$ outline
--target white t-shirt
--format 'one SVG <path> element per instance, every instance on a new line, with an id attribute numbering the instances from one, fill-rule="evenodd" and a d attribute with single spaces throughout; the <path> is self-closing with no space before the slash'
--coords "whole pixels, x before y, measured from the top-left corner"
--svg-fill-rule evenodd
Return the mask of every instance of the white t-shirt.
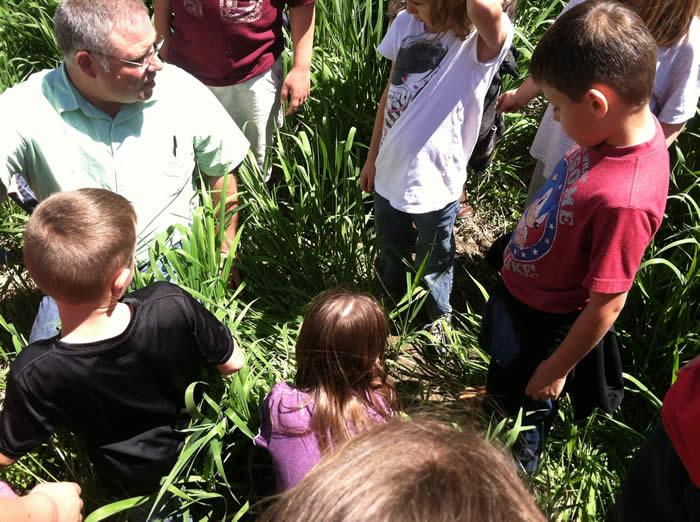
<path id="1" fill-rule="evenodd" d="M 686 122 L 694 116 L 700 96 L 700 20 L 696 16 L 692 21 L 688 32 L 684 38 L 669 48 L 658 48 L 656 75 L 650 105 L 652 111 L 662 123 L 674 124 Z M 575 145 L 558 123 L 553 118 L 553 110 L 550 104 L 546 110 L 530 150 L 531 155 L 544 164 L 543 175 L 548 178 L 565 153 Z M 586 0 L 571 0 L 564 8 L 563 12 Z"/>
<path id="2" fill-rule="evenodd" d="M 507 37 L 498 56 L 482 64 L 477 57 L 477 35 L 475 30 L 462 42 L 451 31 L 446 33 L 426 33 L 424 24 L 404 10 L 398 14 L 378 48 L 379 53 L 394 63 L 384 117 L 382 140 L 376 162 L 375 190 L 397 210 L 416 214 L 438 210 L 459 199 L 466 176 L 467 163 L 477 140 L 486 92 L 512 42 L 513 28 L 507 16 L 503 14 L 503 22 L 507 30 Z"/>

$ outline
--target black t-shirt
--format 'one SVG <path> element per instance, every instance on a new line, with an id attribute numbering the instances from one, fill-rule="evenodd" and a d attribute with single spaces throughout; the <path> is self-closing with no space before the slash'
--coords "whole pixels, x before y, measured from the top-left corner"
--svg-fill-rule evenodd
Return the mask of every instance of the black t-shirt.
<path id="1" fill-rule="evenodd" d="M 64 427 L 81 437 L 87 447 L 101 482 L 113 494 L 141 494 L 157 489 L 160 477 L 168 473 L 177 459 L 184 436 L 179 430 L 186 426 L 189 419 L 184 402 L 185 389 L 194 381 L 206 379 L 211 365 L 224 363 L 232 355 L 234 345 L 229 330 L 184 290 L 170 283 L 159 282 L 126 296 L 122 301 L 131 307 L 132 317 L 127 329 L 117 337 L 97 342 L 78 344 L 63 343 L 58 336 L 31 344 L 20 353 L 12 365 L 7 384 L 4 408 L 0 415 L 0 451 L 11 458 L 18 458 L 47 440 L 58 427 Z"/>

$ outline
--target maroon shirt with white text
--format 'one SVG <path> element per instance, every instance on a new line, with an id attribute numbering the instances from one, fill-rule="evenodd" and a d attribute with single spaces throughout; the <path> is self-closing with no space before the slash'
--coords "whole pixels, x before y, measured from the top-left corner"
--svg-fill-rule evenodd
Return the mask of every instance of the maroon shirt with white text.
<path id="1" fill-rule="evenodd" d="M 551 177 L 522 216 L 505 251 L 502 272 L 504 284 L 513 296 L 532 308 L 548 313 L 567 313 L 580 310 L 587 304 L 590 291 L 601 293 L 620 293 L 630 289 L 645 250 L 662 222 L 668 191 L 670 172 L 669 157 L 662 129 L 656 121 L 657 133 L 651 141 L 631 147 L 613 147 L 605 144 L 591 148 L 574 147 L 558 164 Z"/>
<path id="2" fill-rule="evenodd" d="M 169 62 L 181 67 L 207 85 L 222 86 L 237 84 L 268 71 L 280 55 L 284 47 L 282 27 L 282 15 L 285 4 L 292 8 L 315 3 L 315 0 L 171 0 L 173 31 L 168 58 Z"/>

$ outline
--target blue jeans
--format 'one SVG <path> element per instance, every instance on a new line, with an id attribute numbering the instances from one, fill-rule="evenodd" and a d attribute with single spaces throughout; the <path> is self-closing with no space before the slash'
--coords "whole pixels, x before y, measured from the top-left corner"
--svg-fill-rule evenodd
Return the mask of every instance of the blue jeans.
<path id="1" fill-rule="evenodd" d="M 451 312 L 450 297 L 452 288 L 455 251 L 455 243 L 453 229 L 459 206 L 458 200 L 439 210 L 420 214 L 410 214 L 394 209 L 387 199 L 374 192 L 375 210 L 375 223 L 379 252 L 379 277 L 385 289 L 393 296 L 402 296 L 406 290 L 406 271 L 418 269 L 427 257 L 423 280 L 429 291 L 426 306 L 430 319 L 434 320 Z M 415 263 L 411 263 L 411 250 L 415 244 Z"/>
<path id="2" fill-rule="evenodd" d="M 30 333 L 29 342 L 30 344 L 37 341 L 50 338 L 55 336 L 60 332 L 61 326 L 61 321 L 56 303 L 52 297 L 44 296 L 41 301 Z M 157 267 L 166 281 L 173 282 L 170 275 L 167 271 L 161 260 L 158 260 Z M 148 262 L 139 267 L 139 271 L 144 272 L 149 268 Z M 180 248 L 181 245 L 179 241 L 173 248 Z"/>

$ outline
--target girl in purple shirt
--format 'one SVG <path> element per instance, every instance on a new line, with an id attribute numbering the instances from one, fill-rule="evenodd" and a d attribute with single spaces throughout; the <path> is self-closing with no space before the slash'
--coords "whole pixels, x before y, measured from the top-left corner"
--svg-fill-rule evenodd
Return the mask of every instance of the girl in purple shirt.
<path id="1" fill-rule="evenodd" d="M 335 445 L 389 418 L 394 410 L 396 401 L 393 387 L 387 382 L 383 364 L 388 335 L 388 326 L 382 309 L 371 296 L 344 290 L 332 290 L 319 294 L 312 302 L 301 328 L 296 347 L 297 372 L 293 386 L 283 382 L 277 383 L 264 401 L 261 426 L 253 444 L 269 450 L 276 472 L 278 489 L 282 491 L 293 487 Z"/>

